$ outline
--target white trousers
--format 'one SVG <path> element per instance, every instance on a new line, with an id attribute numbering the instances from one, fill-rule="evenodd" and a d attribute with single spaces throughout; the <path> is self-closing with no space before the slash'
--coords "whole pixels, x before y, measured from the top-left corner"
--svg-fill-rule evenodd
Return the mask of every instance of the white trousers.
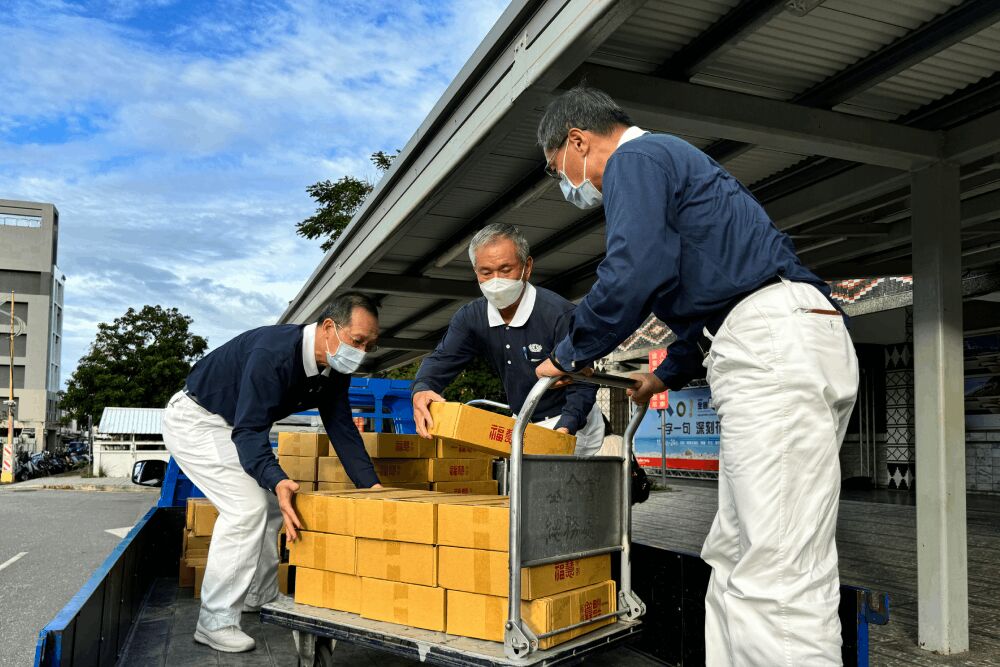
<path id="1" fill-rule="evenodd" d="M 241 466 L 232 436 L 232 429 L 223 418 L 202 408 L 183 392 L 178 392 L 169 401 L 162 422 L 164 444 L 181 469 L 214 505 L 219 512 L 211 540 L 201 594 L 200 625 L 209 631 L 239 624 L 244 603 L 255 606 L 271 601 L 277 596 L 277 532 L 282 520 L 275 496 L 262 488 Z"/>
<path id="2" fill-rule="evenodd" d="M 841 477 L 838 454 L 857 393 L 858 365 L 851 339 L 840 315 L 816 314 L 808 309 L 832 310 L 832 306 L 818 290 L 806 284 L 784 282 L 761 289 L 736 306 L 716 334 L 705 362 L 714 406 L 720 417 L 719 508 L 701 555 L 713 569 L 706 598 L 706 664 L 710 667 L 813 667 L 841 665 L 841 628 L 838 615 L 839 577 L 835 537 Z"/>
<path id="3" fill-rule="evenodd" d="M 576 444 L 574 452 L 574 456 L 594 456 L 600 451 L 603 443 L 605 426 L 603 416 L 598 403 L 595 402 L 589 414 L 586 422 L 576 433 Z M 550 429 L 554 429 L 561 416 L 556 416 L 536 423 L 538 425 Z"/>

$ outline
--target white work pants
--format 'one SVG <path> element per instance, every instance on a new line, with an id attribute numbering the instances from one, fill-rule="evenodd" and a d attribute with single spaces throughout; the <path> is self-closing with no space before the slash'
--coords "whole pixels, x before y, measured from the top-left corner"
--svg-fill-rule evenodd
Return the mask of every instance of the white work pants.
<path id="1" fill-rule="evenodd" d="M 170 400 L 163 416 L 163 442 L 181 469 L 220 512 L 212 535 L 201 593 L 200 625 L 207 630 L 239 625 L 243 604 L 256 606 L 271 601 L 277 596 L 277 532 L 282 520 L 275 496 L 262 488 L 241 466 L 232 436 L 232 429 L 223 418 L 204 409 L 182 392 L 177 392 Z"/>
<path id="2" fill-rule="evenodd" d="M 595 402 L 589 414 L 586 423 L 576 432 L 576 442 L 574 456 L 594 456 L 600 451 L 604 440 L 605 426 L 603 416 L 598 403 Z M 536 423 L 538 425 L 550 429 L 554 429 L 561 416 L 556 416 Z"/>
<path id="3" fill-rule="evenodd" d="M 840 483 L 839 451 L 856 397 L 858 382 L 857 356 L 841 316 L 812 313 L 809 309 L 832 310 L 832 306 L 816 288 L 802 283 L 783 282 L 759 290 L 737 305 L 717 332 L 705 362 L 714 405 L 721 421 L 719 476 L 719 508 L 701 555 L 713 569 L 706 598 L 706 664 L 710 667 L 818 667 L 842 664 L 838 561 L 835 539 Z"/>

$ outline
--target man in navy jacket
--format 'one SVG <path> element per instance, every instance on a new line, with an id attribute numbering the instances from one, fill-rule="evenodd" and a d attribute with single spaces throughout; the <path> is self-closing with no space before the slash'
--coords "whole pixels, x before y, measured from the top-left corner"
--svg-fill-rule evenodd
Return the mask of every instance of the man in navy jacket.
<path id="1" fill-rule="evenodd" d="M 838 452 L 857 393 L 857 359 L 841 311 L 829 298 L 829 286 L 800 263 L 791 240 L 777 229 L 752 194 L 710 157 L 680 138 L 644 132 L 606 93 L 582 86 L 567 92 L 548 106 L 537 133 L 551 175 L 559 180 L 565 199 L 581 208 L 604 207 L 607 249 L 590 293 L 580 302 L 568 333 L 537 371 L 540 378 L 574 371 L 611 351 L 653 313 L 677 335 L 665 361 L 651 373 L 637 374 L 632 399 L 642 403 L 665 388 L 676 389 L 706 374 L 721 422 L 719 509 L 701 555 L 714 568 L 706 599 L 706 653 L 708 665 L 840 665 L 839 585 L 835 533 L 840 481 Z"/>
<path id="2" fill-rule="evenodd" d="M 515 226 L 494 222 L 480 230 L 470 241 L 469 256 L 484 296 L 465 305 L 453 316 L 446 333 L 434 351 L 423 360 L 413 385 L 414 418 L 419 435 L 428 438 L 432 420 L 428 409 L 431 402 L 444 400 L 440 393 L 476 357 L 486 358 L 500 375 L 510 407 L 517 414 L 537 379 L 534 372 L 536 366 L 547 358 L 554 346 L 567 332 L 574 305 L 559 295 L 530 283 L 533 264 L 527 240 Z M 592 385 L 574 385 L 547 391 L 536 407 L 532 420 L 540 425 L 576 435 L 576 455 L 595 455 L 603 444 L 604 419 L 596 402 L 596 387 Z"/>
<path id="3" fill-rule="evenodd" d="M 374 347 L 378 334 L 377 305 L 364 294 L 346 293 L 334 299 L 314 324 L 266 326 L 241 334 L 201 359 L 190 372 L 184 389 L 171 397 L 163 418 L 163 443 L 181 468 L 220 512 L 212 537 L 201 593 L 201 607 L 194 640 L 224 652 L 240 652 L 254 649 L 254 640 L 240 630 L 240 613 L 255 611 L 277 596 L 277 530 L 283 519 L 288 538 L 295 541 L 300 524 L 291 501 L 300 486 L 281 470 L 270 444 L 269 433 L 275 422 L 294 413 L 318 407 L 326 432 L 350 478 L 360 488 L 379 486 L 379 481 L 354 423 L 348 396 L 351 375 Z"/>

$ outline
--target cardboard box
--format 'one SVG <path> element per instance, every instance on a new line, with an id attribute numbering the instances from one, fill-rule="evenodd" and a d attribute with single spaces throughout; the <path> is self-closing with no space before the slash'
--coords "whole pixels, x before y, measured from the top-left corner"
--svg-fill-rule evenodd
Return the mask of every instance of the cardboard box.
<path id="1" fill-rule="evenodd" d="M 317 490 L 317 481 L 296 480 L 292 480 L 299 484 L 299 492 L 312 492 Z"/>
<path id="2" fill-rule="evenodd" d="M 278 461 L 280 466 L 288 477 L 294 480 L 317 481 L 317 457 L 312 457 L 285 455 L 278 455 Z"/>
<path id="3" fill-rule="evenodd" d="M 470 495 L 497 495 L 499 491 L 497 480 L 482 480 L 478 481 L 458 482 L 457 481 L 439 482 L 435 482 L 431 484 L 432 490 L 440 492 Z"/>
<path id="4" fill-rule="evenodd" d="M 436 437 L 435 441 L 436 458 L 486 458 L 491 460 L 496 457 L 489 452 L 479 450 L 460 442 L 456 442 Z"/>
<path id="5" fill-rule="evenodd" d="M 186 511 L 186 528 L 193 533 L 194 536 L 202 537 L 211 535 L 214 528 L 214 524 L 218 517 L 218 511 L 207 499 L 201 498 L 188 499 Z"/>
<path id="6" fill-rule="evenodd" d="M 445 611 L 446 593 L 444 589 L 405 583 L 394 582 L 364 577 L 362 581 L 362 591 L 361 616 L 367 618 L 435 631 L 444 631 L 446 626 L 446 616 Z"/>
<path id="7" fill-rule="evenodd" d="M 434 425 L 431 431 L 432 435 L 504 457 L 509 456 L 514 422 L 513 418 L 454 402 L 432 402 L 429 408 Z M 526 427 L 524 454 L 573 455 L 576 437 L 532 424 Z"/>
<path id="8" fill-rule="evenodd" d="M 355 613 L 360 613 L 361 578 L 353 575 L 307 568 L 295 567 L 294 601 L 297 603 Z"/>
<path id="9" fill-rule="evenodd" d="M 396 489 L 421 490 L 430 491 L 432 486 L 430 483 L 405 483 L 393 482 L 391 483 L 383 483 L 384 487 Z"/>
<path id="10" fill-rule="evenodd" d="M 437 544 L 442 545 L 507 552 L 509 542 L 509 498 L 495 496 L 472 504 L 450 505 L 442 505 L 438 515 L 438 539 Z"/>
<path id="11" fill-rule="evenodd" d="M 278 567 L 278 586 L 279 592 L 290 596 L 294 591 L 295 567 L 285 563 L 280 563 Z"/>
<path id="12" fill-rule="evenodd" d="M 371 458 L 431 458 L 435 456 L 436 447 L 434 441 L 421 438 L 414 434 L 374 433 L 362 433 L 361 436 L 366 450 Z"/>
<path id="13" fill-rule="evenodd" d="M 438 551 L 438 585 L 447 589 L 503 597 L 508 594 L 509 568 L 509 556 L 506 552 L 439 546 Z M 522 569 L 521 576 L 521 600 L 532 600 L 603 582 L 611 579 L 611 556 L 607 554 Z"/>
<path id="14" fill-rule="evenodd" d="M 278 436 L 278 445 L 277 452 L 279 456 L 285 455 L 307 457 L 325 456 L 330 448 L 330 440 L 326 434 L 301 432 L 280 432 Z"/>
<path id="15" fill-rule="evenodd" d="M 431 491 L 421 495 L 389 497 L 374 497 L 357 500 L 355 509 L 356 535 L 373 539 L 433 544 L 437 544 L 437 514 L 438 506 L 450 503 L 481 502 L 486 498 L 482 496 L 463 496 L 455 494 L 436 494 Z M 409 491 L 413 494 L 420 494 L 420 491 Z"/>
<path id="16" fill-rule="evenodd" d="M 190 549 L 183 553 L 184 560 L 207 560 L 209 550 L 207 549 Z"/>
<path id="17" fill-rule="evenodd" d="M 358 576 L 436 587 L 438 579 L 438 564 L 437 547 L 427 544 L 388 541 L 359 538 L 357 542 L 357 572 Z"/>
<path id="18" fill-rule="evenodd" d="M 429 472 L 428 459 L 379 459 L 373 461 L 376 473 L 383 484 L 400 483 L 421 483 L 426 484 L 430 481 L 428 476 Z"/>
<path id="19" fill-rule="evenodd" d="M 325 482 L 350 483 L 350 488 L 355 488 L 342 465 L 339 458 L 334 456 L 322 457 L 317 459 L 317 480 Z"/>
<path id="20" fill-rule="evenodd" d="M 492 463 L 490 459 L 482 458 L 460 459 L 436 459 L 428 459 L 428 481 L 433 482 L 461 482 L 486 480 L 490 479 Z"/>
<path id="21" fill-rule="evenodd" d="M 528 602 L 521 602 L 521 614 L 535 633 L 540 634 L 568 626 L 615 611 L 617 606 L 614 581 L 607 581 Z M 507 598 L 450 590 L 447 595 L 447 633 L 493 641 L 503 641 L 504 628 L 507 618 Z M 567 631 L 539 641 L 539 649 L 547 649 L 614 622 L 613 617 L 572 630 Z"/>
<path id="22" fill-rule="evenodd" d="M 337 534 L 301 531 L 297 541 L 289 543 L 289 564 L 302 567 L 351 574 L 356 574 L 356 541 L 354 537 Z"/>
<path id="23" fill-rule="evenodd" d="M 340 491 L 327 491 L 295 494 L 294 498 L 295 508 L 304 529 L 309 531 L 353 535 L 355 524 L 355 501 L 360 498 L 395 497 L 407 497 L 415 494 L 430 493 L 425 491 L 394 489 L 359 489 L 353 488 Z"/>
<path id="24" fill-rule="evenodd" d="M 194 586 L 195 571 L 193 567 L 188 566 L 183 558 L 179 562 L 178 585 L 179 588 L 186 588 Z"/>
<path id="25" fill-rule="evenodd" d="M 194 567 L 193 590 L 193 597 L 196 599 L 200 599 L 202 586 L 206 567 L 205 565 L 199 565 Z"/>
<path id="26" fill-rule="evenodd" d="M 185 530 L 182 546 L 182 553 L 187 553 L 188 550 L 202 550 L 207 551 L 210 545 L 211 535 L 198 536 L 191 530 Z"/>
<path id="27" fill-rule="evenodd" d="M 336 491 L 347 490 L 356 488 L 353 482 L 333 482 L 321 480 L 317 482 L 317 491 Z"/>

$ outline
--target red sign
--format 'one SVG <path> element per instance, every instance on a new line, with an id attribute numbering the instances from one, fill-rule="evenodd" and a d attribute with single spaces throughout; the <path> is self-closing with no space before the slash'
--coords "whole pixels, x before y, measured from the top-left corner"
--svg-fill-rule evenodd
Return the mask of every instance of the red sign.
<path id="1" fill-rule="evenodd" d="M 650 350 L 648 354 L 649 372 L 653 371 L 667 358 L 667 350 L 664 348 Z M 667 409 L 669 404 L 668 397 L 669 391 L 664 391 L 651 397 L 649 404 L 649 409 L 660 410 Z"/>

